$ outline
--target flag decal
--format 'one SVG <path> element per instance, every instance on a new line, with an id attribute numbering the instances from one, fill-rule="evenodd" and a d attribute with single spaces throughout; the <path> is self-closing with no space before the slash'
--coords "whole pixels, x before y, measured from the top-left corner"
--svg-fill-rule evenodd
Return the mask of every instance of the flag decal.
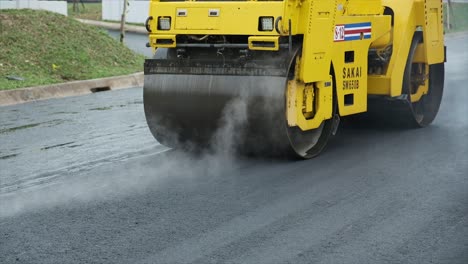
<path id="1" fill-rule="evenodd" d="M 345 24 L 337 25 L 335 26 L 334 39 L 335 42 L 348 41 L 358 40 L 365 39 L 370 39 L 371 37 L 371 33 L 372 29 L 371 24 L 370 22 L 366 22 L 364 23 Z"/>

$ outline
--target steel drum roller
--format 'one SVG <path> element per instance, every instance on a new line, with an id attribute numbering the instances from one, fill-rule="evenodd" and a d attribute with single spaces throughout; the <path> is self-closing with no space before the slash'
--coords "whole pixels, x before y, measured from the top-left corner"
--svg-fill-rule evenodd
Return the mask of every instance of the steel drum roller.
<path id="1" fill-rule="evenodd" d="M 252 153 L 276 155 L 289 155 L 294 154 L 305 158 L 316 154 L 308 151 L 314 147 L 323 147 L 331 131 L 331 125 L 323 125 L 316 130 L 303 132 L 297 127 L 288 127 L 286 117 L 286 94 L 288 79 L 294 76 L 291 71 L 296 53 L 279 56 L 275 60 L 267 59 L 241 64 L 237 61 L 220 63 L 213 60 L 180 60 L 173 58 L 147 60 L 145 65 L 144 106 L 148 125 L 155 138 L 163 145 L 177 148 L 194 145 L 198 148 L 210 147 L 217 132 L 231 118 L 236 119 L 235 113 L 230 113 L 228 107 L 235 107 L 236 102 L 241 102 L 246 107 L 246 120 L 231 133 L 236 136 L 235 149 L 247 153 Z"/>

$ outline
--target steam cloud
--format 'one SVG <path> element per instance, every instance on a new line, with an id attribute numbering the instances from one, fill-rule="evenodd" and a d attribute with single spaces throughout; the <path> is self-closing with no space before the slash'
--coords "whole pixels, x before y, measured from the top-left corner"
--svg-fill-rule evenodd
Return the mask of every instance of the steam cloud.
<path id="1" fill-rule="evenodd" d="M 142 193 L 148 188 L 156 188 L 167 179 L 173 177 L 182 177 L 189 178 L 201 175 L 222 175 L 231 170 L 235 170 L 239 163 L 236 153 L 236 147 L 248 118 L 246 99 L 238 98 L 231 101 L 227 104 L 220 119 L 219 129 L 213 135 L 210 148 L 202 153 L 181 152 L 176 150 L 150 155 L 146 158 L 138 157 L 126 160 L 121 163 L 126 165 L 124 171 L 120 165 L 117 172 L 112 163 L 103 165 L 92 169 L 92 175 L 88 172 L 64 172 L 49 184 L 37 184 L 37 186 L 7 193 L 0 193 L 0 217 L 7 217 L 31 211 L 40 210 L 74 202 L 85 203 L 103 200 L 112 199 L 134 193 Z"/>

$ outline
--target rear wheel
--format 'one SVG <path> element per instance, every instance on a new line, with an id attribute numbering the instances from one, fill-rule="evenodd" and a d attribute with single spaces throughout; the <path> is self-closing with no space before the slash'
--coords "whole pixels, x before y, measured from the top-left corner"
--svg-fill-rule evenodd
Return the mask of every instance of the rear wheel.
<path id="1" fill-rule="evenodd" d="M 444 79 L 444 64 L 429 65 L 425 63 L 415 62 L 415 56 L 417 47 L 423 40 L 422 34 L 417 31 L 413 38 L 405 70 L 403 82 L 403 93 L 408 101 L 408 106 L 406 115 L 403 117 L 408 125 L 412 127 L 424 127 L 433 122 L 438 112 L 443 93 Z"/>

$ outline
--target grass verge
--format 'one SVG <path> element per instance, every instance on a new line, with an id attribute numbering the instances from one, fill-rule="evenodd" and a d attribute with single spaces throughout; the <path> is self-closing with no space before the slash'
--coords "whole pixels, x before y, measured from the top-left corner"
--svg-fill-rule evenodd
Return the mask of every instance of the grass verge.
<path id="1" fill-rule="evenodd" d="M 65 82 L 69 81 L 99 78 L 135 73 L 143 70 L 144 57 L 135 53 L 112 38 L 106 32 L 95 27 L 82 24 L 75 20 L 52 12 L 22 9 L 23 10 L 0 10 L 0 90 L 3 90 Z M 25 80 L 8 80 L 7 76 L 18 76 Z"/>

